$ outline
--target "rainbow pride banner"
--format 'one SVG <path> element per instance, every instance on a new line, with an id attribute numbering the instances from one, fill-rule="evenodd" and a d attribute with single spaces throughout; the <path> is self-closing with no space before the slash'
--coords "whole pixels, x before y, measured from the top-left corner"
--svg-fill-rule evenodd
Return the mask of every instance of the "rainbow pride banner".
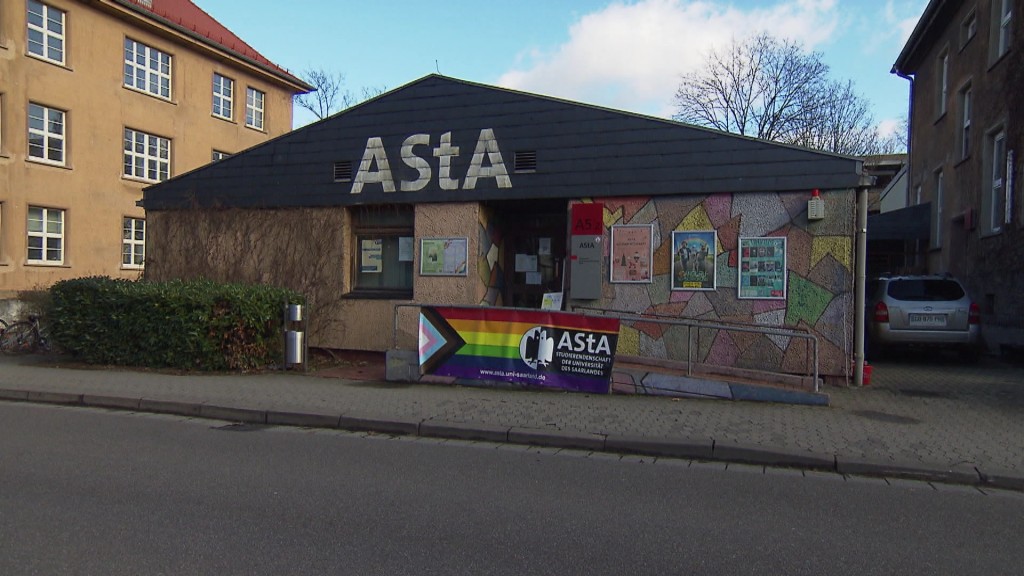
<path id="1" fill-rule="evenodd" d="M 619 319 L 587 316 L 562 312 L 474 307 L 422 307 L 419 320 L 419 360 L 421 373 L 470 379 L 508 381 L 537 386 L 593 393 L 609 393 L 619 327 Z"/>

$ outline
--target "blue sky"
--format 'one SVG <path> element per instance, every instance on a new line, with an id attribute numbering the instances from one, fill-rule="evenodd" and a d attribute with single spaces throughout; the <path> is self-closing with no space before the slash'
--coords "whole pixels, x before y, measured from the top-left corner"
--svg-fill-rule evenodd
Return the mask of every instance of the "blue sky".
<path id="1" fill-rule="evenodd" d="M 883 132 L 892 129 L 906 113 L 909 83 L 889 72 L 928 0 L 444 0 L 437 2 L 397 0 L 304 0 L 295 3 L 276 0 L 192 0 L 269 59 L 297 74 L 312 68 L 345 75 L 347 87 L 357 94 L 362 87 L 396 88 L 431 73 L 657 116 L 670 117 L 680 75 L 699 66 L 710 48 L 763 31 L 803 43 L 808 49 L 820 52 L 837 80 L 853 80 L 858 92 L 868 98 Z M 295 125 L 304 125 L 315 118 L 296 108 Z"/>

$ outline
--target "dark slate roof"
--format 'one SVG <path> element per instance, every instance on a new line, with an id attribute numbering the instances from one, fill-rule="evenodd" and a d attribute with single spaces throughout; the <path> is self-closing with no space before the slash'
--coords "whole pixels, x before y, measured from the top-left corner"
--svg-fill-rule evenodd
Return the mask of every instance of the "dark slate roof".
<path id="1" fill-rule="evenodd" d="M 437 75 L 430 75 L 349 109 L 228 158 L 145 189 L 142 203 L 148 211 L 198 206 L 271 207 L 329 206 L 361 204 L 475 201 L 505 199 L 539 199 L 755 192 L 853 188 L 861 182 L 861 160 L 793 147 L 649 117 L 453 79 Z M 496 178 L 481 178 L 474 189 L 446 190 L 439 183 L 439 160 L 431 153 L 446 132 L 461 154 L 451 160 L 451 177 L 463 182 L 483 129 L 492 129 L 511 180 L 511 188 L 499 188 Z M 335 182 L 335 163 L 348 163 L 355 174 L 372 137 L 381 138 L 398 192 L 385 193 L 380 184 L 366 184 L 361 193 L 352 194 L 353 182 Z M 429 145 L 412 149 L 431 166 L 430 184 L 418 191 L 401 191 L 401 180 L 414 181 L 419 173 L 402 161 L 401 148 L 407 136 L 429 134 Z M 512 170 L 516 152 L 536 152 L 536 170 L 526 173 Z"/>

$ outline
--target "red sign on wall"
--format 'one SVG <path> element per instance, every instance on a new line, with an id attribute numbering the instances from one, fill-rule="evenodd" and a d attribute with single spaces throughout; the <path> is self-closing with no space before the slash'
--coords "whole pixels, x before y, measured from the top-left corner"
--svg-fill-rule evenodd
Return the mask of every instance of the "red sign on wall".
<path id="1" fill-rule="evenodd" d="M 572 222 L 571 235 L 581 235 L 600 236 L 603 232 L 603 204 L 599 203 L 579 203 L 572 205 L 572 211 L 571 216 Z"/>

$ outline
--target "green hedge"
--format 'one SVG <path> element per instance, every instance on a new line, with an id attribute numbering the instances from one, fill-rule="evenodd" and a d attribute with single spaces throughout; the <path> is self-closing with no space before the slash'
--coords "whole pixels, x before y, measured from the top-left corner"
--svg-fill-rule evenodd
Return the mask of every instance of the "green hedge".
<path id="1" fill-rule="evenodd" d="M 61 349 L 88 363 L 193 370 L 247 370 L 283 362 L 284 350 L 282 307 L 284 303 L 303 303 L 301 296 L 290 290 L 261 285 L 221 284 L 204 280 L 159 282 L 118 280 L 105 277 L 88 277 L 57 282 L 51 289 L 51 306 L 47 314 L 51 340 Z"/>

